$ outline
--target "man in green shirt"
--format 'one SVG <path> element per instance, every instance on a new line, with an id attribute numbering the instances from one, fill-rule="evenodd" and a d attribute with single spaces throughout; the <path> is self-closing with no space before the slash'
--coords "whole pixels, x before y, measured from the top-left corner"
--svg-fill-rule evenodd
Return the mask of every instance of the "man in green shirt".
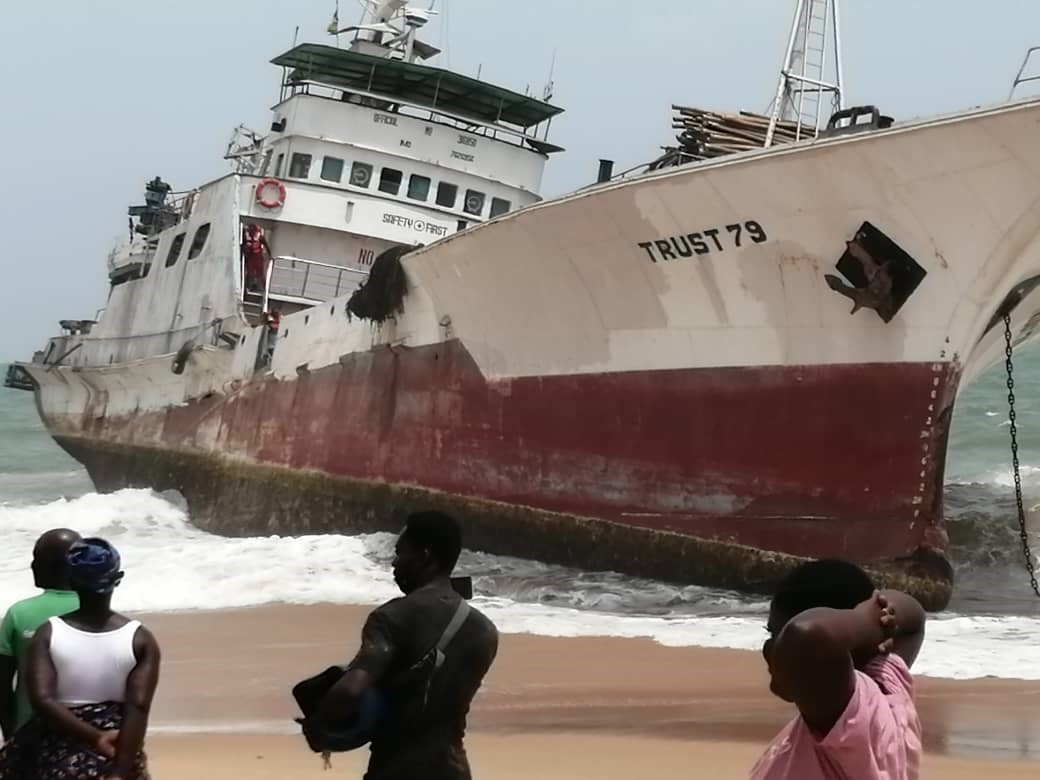
<path id="1" fill-rule="evenodd" d="M 30 719 L 33 713 L 23 683 L 27 650 L 35 631 L 50 618 L 63 615 L 79 608 L 78 597 L 69 588 L 65 556 L 72 543 L 80 539 L 79 533 L 66 529 L 53 529 L 43 534 L 36 542 L 33 553 L 32 569 L 35 585 L 44 592 L 16 603 L 9 608 L 0 624 L 0 728 L 5 739 L 10 738 L 14 731 Z"/>

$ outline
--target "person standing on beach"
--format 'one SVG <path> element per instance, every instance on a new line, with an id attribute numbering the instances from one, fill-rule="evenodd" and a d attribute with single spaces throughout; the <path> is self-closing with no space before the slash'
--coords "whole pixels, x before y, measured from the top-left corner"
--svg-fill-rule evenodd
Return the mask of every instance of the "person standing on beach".
<path id="1" fill-rule="evenodd" d="M 111 609 L 112 593 L 123 578 L 119 553 L 105 539 L 86 538 L 71 545 L 66 556 L 70 585 L 79 596 L 80 608 L 62 617 L 54 617 L 39 628 L 30 645 L 28 664 L 28 694 L 37 715 L 0 750 L 0 780 L 84 780 L 95 777 L 110 780 L 145 780 L 149 778 L 143 746 L 150 708 L 158 680 L 161 651 L 150 630 Z"/>
<path id="2" fill-rule="evenodd" d="M 393 566 L 394 581 L 405 595 L 383 604 L 369 615 L 362 631 L 361 648 L 344 675 L 319 705 L 313 721 L 319 726 L 354 712 L 367 689 L 384 687 L 402 676 L 433 649 L 461 609 L 462 597 L 453 589 L 450 578 L 462 548 L 461 533 L 455 518 L 433 511 L 410 514 L 396 544 Z M 371 753 L 365 780 L 468 780 L 471 774 L 463 742 L 469 706 L 497 654 L 498 632 L 492 622 L 477 610 L 471 608 L 444 651 L 443 664 L 420 684 L 394 688 L 394 709 L 371 742 Z"/>
<path id="3" fill-rule="evenodd" d="M 49 530 L 40 536 L 34 546 L 31 567 L 35 586 L 44 592 L 17 602 L 8 609 L 0 625 L 0 732 L 4 739 L 9 739 L 33 714 L 26 690 L 26 663 L 29 644 L 37 629 L 50 618 L 68 613 L 79 607 L 78 595 L 70 591 L 65 556 L 71 544 L 81 538 L 75 531 L 61 528 Z"/>
<path id="4" fill-rule="evenodd" d="M 921 728 L 913 698 L 913 683 L 910 670 L 924 639 L 925 612 L 915 598 L 897 591 L 878 591 L 865 571 L 848 562 L 824 559 L 800 565 L 782 581 L 772 599 L 763 654 L 769 668 L 771 692 L 797 707 L 800 713 L 774 739 L 751 772 L 750 780 L 917 780 L 922 747 Z"/>

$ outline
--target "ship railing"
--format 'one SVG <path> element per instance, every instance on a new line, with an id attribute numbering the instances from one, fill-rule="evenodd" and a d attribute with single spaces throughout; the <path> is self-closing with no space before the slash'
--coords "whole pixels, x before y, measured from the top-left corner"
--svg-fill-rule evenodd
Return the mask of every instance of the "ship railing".
<path id="1" fill-rule="evenodd" d="M 362 100 L 370 101 L 369 107 L 378 109 L 383 105 L 387 111 L 391 105 L 398 114 L 435 124 L 523 147 L 546 148 L 552 151 L 563 151 L 559 148 L 547 142 L 548 126 L 542 131 L 543 138 L 538 138 L 540 125 L 533 132 L 503 124 L 485 122 L 478 119 L 451 112 L 446 106 L 433 108 L 420 104 L 412 104 L 398 97 L 390 98 L 379 93 L 353 89 L 348 93 Z M 344 91 L 340 88 L 327 86 L 319 82 L 300 81 L 287 85 L 288 96 L 305 95 L 343 102 L 339 96 Z"/>
<path id="2" fill-rule="evenodd" d="M 268 299 L 315 305 L 351 292 L 359 286 L 368 276 L 368 271 L 339 266 L 327 263 L 290 256 L 274 256 L 269 268 L 269 277 L 266 294 Z M 268 307 L 265 299 L 264 310 Z"/>
<path id="3" fill-rule="evenodd" d="M 261 305 L 261 312 L 266 315 L 270 312 L 270 305 L 271 283 L 273 276 L 275 265 L 273 261 L 267 263 L 265 271 L 265 277 Z"/>
<path id="4" fill-rule="evenodd" d="M 1040 81 L 1040 73 L 1034 73 L 1031 75 L 1026 75 L 1027 70 L 1036 53 L 1040 51 L 1040 46 L 1035 46 L 1028 49 L 1011 87 L 1008 99 L 1013 99 L 1017 88 L 1024 83 Z"/>
<path id="5" fill-rule="evenodd" d="M 163 207 L 176 216 L 180 222 L 187 220 L 191 216 L 198 192 L 198 190 L 194 189 L 189 191 L 170 193 L 169 198 Z"/>
<path id="6" fill-rule="evenodd" d="M 158 212 L 152 219 L 150 225 L 140 233 L 145 236 L 149 242 L 157 241 L 157 234 L 161 232 L 184 222 L 190 218 L 199 192 L 196 188 L 189 191 L 168 193 L 166 198 L 158 208 Z"/>
<path id="7" fill-rule="evenodd" d="M 28 391 L 34 391 L 35 385 L 29 374 L 20 366 L 12 364 L 7 366 L 6 374 L 4 379 L 3 386 L 12 389 Z"/>

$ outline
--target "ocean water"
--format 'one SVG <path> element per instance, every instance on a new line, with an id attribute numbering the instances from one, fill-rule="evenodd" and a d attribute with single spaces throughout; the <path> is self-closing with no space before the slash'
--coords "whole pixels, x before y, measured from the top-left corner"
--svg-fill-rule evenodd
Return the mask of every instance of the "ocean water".
<path id="1" fill-rule="evenodd" d="M 28 567 L 32 544 L 41 531 L 61 525 L 111 539 L 121 550 L 128 575 L 118 593 L 118 605 L 126 610 L 184 611 L 280 603 L 301 604 L 326 603 L 376 604 L 397 594 L 388 570 L 394 538 L 390 535 L 222 538 L 194 528 L 179 496 L 134 489 L 98 496 L 81 468 L 51 441 L 40 425 L 30 393 L 0 390 L 0 525 L 5 543 L 0 548 L 0 599 L 4 604 L 33 592 Z M 962 392 L 954 418 L 947 468 L 947 511 L 958 584 L 949 611 L 931 618 L 926 643 L 915 672 L 958 679 L 988 676 L 1040 679 L 1040 662 L 1033 651 L 1040 642 L 1040 601 L 1029 589 L 1015 512 L 1008 435 L 1007 393 L 1002 365 Z M 476 602 L 504 631 L 559 636 L 647 637 L 666 645 L 758 648 L 763 640 L 767 602 L 761 598 L 693 586 L 682 587 L 605 572 L 583 572 L 519 559 L 465 552 L 459 570 L 474 577 Z M 1031 541 L 1040 546 L 1040 351 L 1019 355 L 1016 383 L 1020 453 Z"/>

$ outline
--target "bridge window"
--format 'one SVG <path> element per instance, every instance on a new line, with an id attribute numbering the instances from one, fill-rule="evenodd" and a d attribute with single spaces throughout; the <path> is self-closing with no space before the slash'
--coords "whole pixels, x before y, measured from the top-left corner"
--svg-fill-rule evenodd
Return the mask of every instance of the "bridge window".
<path id="1" fill-rule="evenodd" d="M 373 166 L 367 163 L 355 162 L 352 166 L 350 178 L 350 184 L 358 187 L 369 188 L 373 173 Z"/>
<path id="2" fill-rule="evenodd" d="M 501 198 L 493 197 L 491 201 L 490 214 L 492 218 L 502 214 L 506 213 L 510 210 L 511 206 L 510 202 Z"/>
<path id="3" fill-rule="evenodd" d="M 187 234 L 183 232 L 175 236 L 172 240 L 165 263 L 165 267 L 172 267 L 178 260 Z"/>
<path id="4" fill-rule="evenodd" d="M 280 177 L 282 174 L 285 154 L 279 154 L 277 157 L 275 169 L 274 174 L 275 177 Z"/>
<path id="5" fill-rule="evenodd" d="M 464 203 L 464 211 L 469 214 L 478 215 L 482 214 L 485 205 L 486 195 L 481 192 L 473 190 L 467 190 Z"/>
<path id="6" fill-rule="evenodd" d="M 323 158 L 322 168 L 320 175 L 324 181 L 341 182 L 344 163 L 342 159 L 327 156 Z"/>
<path id="7" fill-rule="evenodd" d="M 312 160 L 312 156 L 308 154 L 298 153 L 294 153 L 292 156 L 289 173 L 289 177 L 305 179 L 308 178 Z"/>
<path id="8" fill-rule="evenodd" d="M 401 186 L 403 175 L 400 170 L 388 168 L 382 168 L 378 189 L 383 192 L 393 195 L 397 195 Z"/>
<path id="9" fill-rule="evenodd" d="M 196 258 L 200 255 L 206 243 L 210 229 L 210 222 L 200 226 L 195 232 L 188 256 L 189 260 Z"/>
<path id="10" fill-rule="evenodd" d="M 458 186 L 445 182 L 439 182 L 436 197 L 436 204 L 448 208 L 454 208 L 456 203 L 458 192 Z"/>
<path id="11" fill-rule="evenodd" d="M 428 199 L 431 184 L 431 180 L 429 177 L 413 174 L 410 176 L 407 196 L 412 199 L 423 201 Z"/>

